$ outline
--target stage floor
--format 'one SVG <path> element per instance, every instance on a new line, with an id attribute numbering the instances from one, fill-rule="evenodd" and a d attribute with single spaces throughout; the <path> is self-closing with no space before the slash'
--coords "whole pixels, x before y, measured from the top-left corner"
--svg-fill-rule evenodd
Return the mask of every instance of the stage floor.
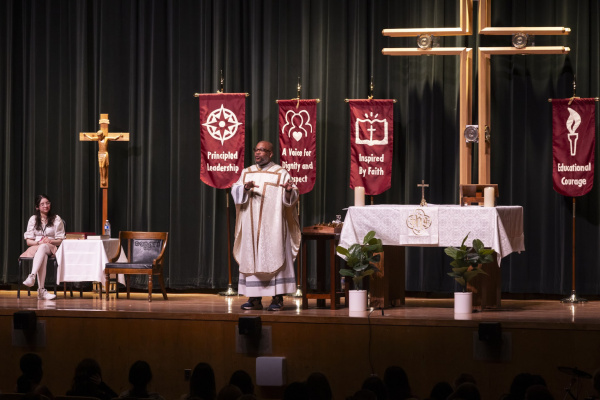
<path id="1" fill-rule="evenodd" d="M 239 296 L 221 296 L 217 294 L 168 294 L 169 298 L 166 302 L 160 293 L 153 293 L 153 302 L 147 302 L 147 293 L 132 293 L 130 301 L 126 299 L 126 294 L 120 293 L 120 298 L 116 299 L 114 293 L 110 293 L 110 300 L 100 299 L 97 293 L 84 292 L 82 299 L 76 291 L 73 297 L 64 298 L 59 290 L 57 300 L 47 301 L 38 301 L 34 291 L 29 298 L 26 291 L 21 293 L 21 299 L 17 299 L 16 291 L 0 291 L 0 315 L 7 315 L 19 310 L 35 310 L 38 314 L 47 316 L 68 314 L 81 317 L 98 317 L 101 312 L 103 318 L 121 318 L 126 312 L 129 318 L 200 319 L 236 320 L 242 315 L 259 315 L 265 320 L 305 321 L 330 323 L 336 320 L 360 324 L 368 319 L 370 324 L 413 325 L 463 326 L 470 321 L 475 325 L 481 322 L 501 322 L 503 326 L 519 328 L 543 326 L 547 329 L 564 328 L 592 330 L 600 329 L 600 301 L 594 301 L 578 304 L 564 304 L 557 300 L 502 300 L 501 308 L 492 310 L 476 311 L 469 315 L 455 315 L 453 311 L 453 299 L 438 299 L 406 298 L 406 305 L 350 315 L 349 310 L 344 306 L 336 310 L 328 308 L 318 308 L 315 300 L 309 300 L 309 309 L 302 311 L 300 299 L 289 296 L 284 297 L 285 310 L 278 312 L 266 312 L 270 298 L 263 298 L 264 310 L 258 311 L 241 310 L 240 306 L 247 298 Z"/>

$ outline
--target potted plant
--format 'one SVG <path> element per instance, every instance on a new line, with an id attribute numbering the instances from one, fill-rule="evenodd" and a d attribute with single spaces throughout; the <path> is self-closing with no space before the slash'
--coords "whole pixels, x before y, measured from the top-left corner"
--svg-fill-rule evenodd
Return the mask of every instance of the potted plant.
<path id="1" fill-rule="evenodd" d="M 363 311 L 367 309 L 367 292 L 363 288 L 363 279 L 368 276 L 379 270 L 375 265 L 379 261 L 381 257 L 379 253 L 383 251 L 382 243 L 380 239 L 375 238 L 375 231 L 370 231 L 365 236 L 362 244 L 356 243 L 347 248 L 341 246 L 337 246 L 336 251 L 346 258 L 347 268 L 340 269 L 340 275 L 352 278 L 354 285 L 354 290 L 350 291 L 349 296 L 349 307 L 350 311 Z M 360 303 L 356 304 L 355 299 Z"/>
<path id="2" fill-rule="evenodd" d="M 467 284 L 476 276 L 480 274 L 487 274 L 481 267 L 482 264 L 490 263 L 494 261 L 494 255 L 495 251 L 492 249 L 486 249 L 482 241 L 474 238 L 472 247 L 467 247 L 465 243 L 470 233 L 465 236 L 460 247 L 449 247 L 445 248 L 444 252 L 454 260 L 450 264 L 453 270 L 447 274 L 454 278 L 459 284 L 463 286 L 463 292 L 455 292 L 455 313 L 471 313 L 472 309 L 472 293 L 467 291 Z"/>

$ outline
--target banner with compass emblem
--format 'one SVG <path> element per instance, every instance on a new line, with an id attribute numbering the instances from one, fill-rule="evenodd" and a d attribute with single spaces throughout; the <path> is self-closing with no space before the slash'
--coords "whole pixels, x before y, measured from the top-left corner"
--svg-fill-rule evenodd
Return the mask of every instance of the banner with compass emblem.
<path id="1" fill-rule="evenodd" d="M 199 94 L 200 118 L 200 131 L 201 157 L 200 179 L 205 183 L 213 187 L 222 189 L 231 187 L 238 179 L 244 166 L 245 120 L 245 93 L 231 94 L 217 93 L 215 94 Z"/>
<path id="2" fill-rule="evenodd" d="M 371 100 L 349 100 L 351 116 L 351 155 L 350 188 L 365 187 L 365 195 L 377 195 L 389 189 L 391 185 L 393 146 L 393 100 L 381 99 Z"/>
<path id="3" fill-rule="evenodd" d="M 308 193 L 313 189 L 316 178 L 316 100 L 299 100 L 278 100 L 279 108 L 279 133 L 280 161 L 282 167 L 287 169 L 293 182 L 298 188 L 300 194 Z"/>

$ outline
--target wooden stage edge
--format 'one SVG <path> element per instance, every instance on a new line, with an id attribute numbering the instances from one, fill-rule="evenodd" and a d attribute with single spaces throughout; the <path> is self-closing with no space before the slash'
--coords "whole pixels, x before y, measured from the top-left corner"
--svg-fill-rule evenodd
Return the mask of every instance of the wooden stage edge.
<path id="1" fill-rule="evenodd" d="M 373 374 L 382 377 L 387 366 L 398 365 L 406 369 L 414 394 L 419 398 L 427 398 L 433 385 L 441 380 L 452 383 L 459 374 L 465 372 L 474 375 L 483 399 L 497 399 L 508 390 L 514 376 L 523 371 L 543 376 L 555 398 L 562 398 L 571 378 L 558 370 L 559 366 L 574 367 L 592 373 L 600 367 L 598 332 L 600 328 L 600 301 L 574 305 L 563 304 L 556 300 L 502 300 L 502 308 L 473 313 L 469 316 L 454 316 L 452 299 L 406 297 L 406 305 L 350 316 L 348 309 L 316 308 L 316 300 L 311 300 L 307 310 L 301 309 L 301 300 L 286 296 L 284 302 L 286 309 L 280 312 L 266 312 L 270 298 L 263 298 L 264 311 L 244 311 L 240 309 L 245 297 L 227 297 L 216 294 L 170 294 L 167 302 L 156 292 L 151 303 L 147 302 L 147 293 L 132 293 L 132 298 L 101 300 L 96 293 L 84 292 L 84 297 L 62 298 L 62 291 L 56 301 L 40 301 L 23 291 L 19 301 L 14 290 L 0 291 L 0 354 L 4 355 L 0 368 L 0 392 L 11 392 L 18 376 L 18 360 L 24 353 L 34 351 L 44 359 L 44 381 L 50 383 L 54 394 L 63 394 L 69 389 L 76 364 L 85 357 L 95 358 L 101 366 L 103 379 L 118 393 L 128 389 L 127 374 L 129 366 L 136 360 L 145 359 L 153 369 L 153 389 L 169 400 L 177 400 L 187 391 L 188 383 L 184 381 L 184 369 L 191 369 L 199 362 L 209 362 L 215 371 L 218 388 L 224 387 L 234 370 L 245 369 L 256 380 L 256 360 L 258 356 L 285 357 L 287 383 L 305 380 L 311 372 L 321 371 L 329 378 L 335 399 L 344 399 L 358 390 L 363 380 Z M 244 317 L 260 317 L 262 326 L 261 346 L 254 348 L 238 331 L 238 321 Z M 26 339 L 13 328 L 13 314 L 18 311 L 34 311 L 37 318 L 38 333 Z M 258 387 L 257 391 L 261 399 L 281 398 L 283 387 Z M 498 340 L 482 339 L 479 332 L 488 327 L 500 335 Z M 580 382 L 580 399 L 591 393 L 591 378 Z"/>
<path id="2" fill-rule="evenodd" d="M 499 309 L 476 310 L 470 315 L 454 315 L 452 298 L 430 298 L 406 297 L 406 305 L 379 309 L 370 309 L 362 313 L 350 314 L 344 303 L 336 310 L 331 310 L 327 307 L 317 307 L 316 300 L 309 300 L 309 309 L 301 310 L 301 299 L 290 296 L 284 296 L 285 310 L 278 312 L 266 312 L 270 298 L 263 298 L 264 309 L 259 311 L 247 311 L 240 308 L 247 298 L 240 296 L 221 296 L 217 294 L 169 294 L 169 300 L 165 301 L 159 293 L 153 294 L 153 301 L 149 303 L 145 292 L 133 293 L 128 301 L 123 293 L 118 300 L 112 292 L 109 300 L 100 300 L 97 293 L 85 292 L 81 299 L 76 291 L 73 297 L 64 298 L 59 290 L 56 301 L 38 301 L 34 290 L 29 298 L 26 291 L 21 293 L 21 299 L 16 299 L 16 291 L 0 291 L 0 315 L 12 315 L 15 311 L 34 310 L 38 316 L 86 318 L 110 318 L 184 320 L 236 321 L 243 316 L 261 316 L 263 321 L 327 324 L 339 322 L 346 324 L 420 325 L 431 326 L 476 326 L 481 322 L 500 322 L 504 325 L 523 328 L 530 326 L 547 329 L 566 328 L 573 329 L 600 330 L 600 301 L 591 301 L 581 304 L 564 304 L 557 300 L 502 300 L 502 305 Z"/>

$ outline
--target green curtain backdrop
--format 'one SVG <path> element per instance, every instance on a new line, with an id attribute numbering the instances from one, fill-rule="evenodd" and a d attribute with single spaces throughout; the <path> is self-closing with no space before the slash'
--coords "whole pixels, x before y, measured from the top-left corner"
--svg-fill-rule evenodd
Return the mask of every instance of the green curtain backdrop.
<path id="1" fill-rule="evenodd" d="M 349 186 L 349 113 L 344 98 L 366 98 L 372 75 L 376 98 L 395 98 L 393 188 L 375 198 L 375 203 L 417 204 L 421 196 L 416 184 L 423 179 L 431 185 L 426 196 L 430 203 L 456 204 L 458 197 L 458 58 L 453 56 L 391 57 L 380 54 L 383 47 L 416 47 L 416 38 L 386 38 L 380 32 L 385 28 L 458 26 L 458 0 L 316 0 L 312 1 L 203 0 L 7 0 L 0 2 L 0 166 L 0 214 L 0 282 L 17 283 L 17 257 L 24 249 L 23 232 L 37 192 L 50 195 L 55 211 L 67 221 L 69 231 L 100 231 L 101 208 L 96 143 L 78 141 L 79 132 L 96 132 L 100 113 L 109 113 L 111 131 L 131 132 L 130 142 L 110 142 L 109 215 L 113 230 L 162 230 L 170 232 L 166 280 L 171 289 L 215 289 L 227 287 L 227 212 L 231 215 L 231 232 L 235 219 L 233 204 L 227 210 L 227 191 L 210 188 L 199 181 L 199 112 L 195 92 L 216 92 L 222 70 L 226 92 L 248 92 L 246 115 L 246 160 L 251 160 L 251 148 L 262 138 L 277 144 L 277 99 L 295 98 L 298 76 L 302 83 L 302 98 L 319 98 L 317 136 L 317 180 L 314 191 L 301 197 L 301 221 L 304 226 L 332 220 L 354 201 Z M 499 204 L 524 206 L 526 252 L 509 256 L 502 264 L 502 291 L 516 293 L 568 294 L 571 286 L 571 200 L 552 191 L 551 108 L 546 98 L 570 97 L 573 77 L 577 77 L 577 94 L 582 97 L 600 96 L 599 3 L 595 0 L 492 0 L 493 26 L 570 26 L 571 36 L 535 37 L 536 45 L 566 45 L 572 49 L 570 55 L 492 56 L 492 182 L 500 184 Z M 577 285 L 579 294 L 600 294 L 598 255 L 600 205 L 597 184 L 590 194 L 577 199 Z M 452 292 L 456 285 L 447 275 L 449 261 L 440 249 L 410 248 L 407 252 L 407 291 Z M 510 36 L 488 37 L 475 33 L 471 36 L 441 38 L 441 46 L 510 46 Z M 473 122 L 477 122 L 475 91 Z M 237 280 L 237 266 L 234 262 L 234 287 Z"/>

